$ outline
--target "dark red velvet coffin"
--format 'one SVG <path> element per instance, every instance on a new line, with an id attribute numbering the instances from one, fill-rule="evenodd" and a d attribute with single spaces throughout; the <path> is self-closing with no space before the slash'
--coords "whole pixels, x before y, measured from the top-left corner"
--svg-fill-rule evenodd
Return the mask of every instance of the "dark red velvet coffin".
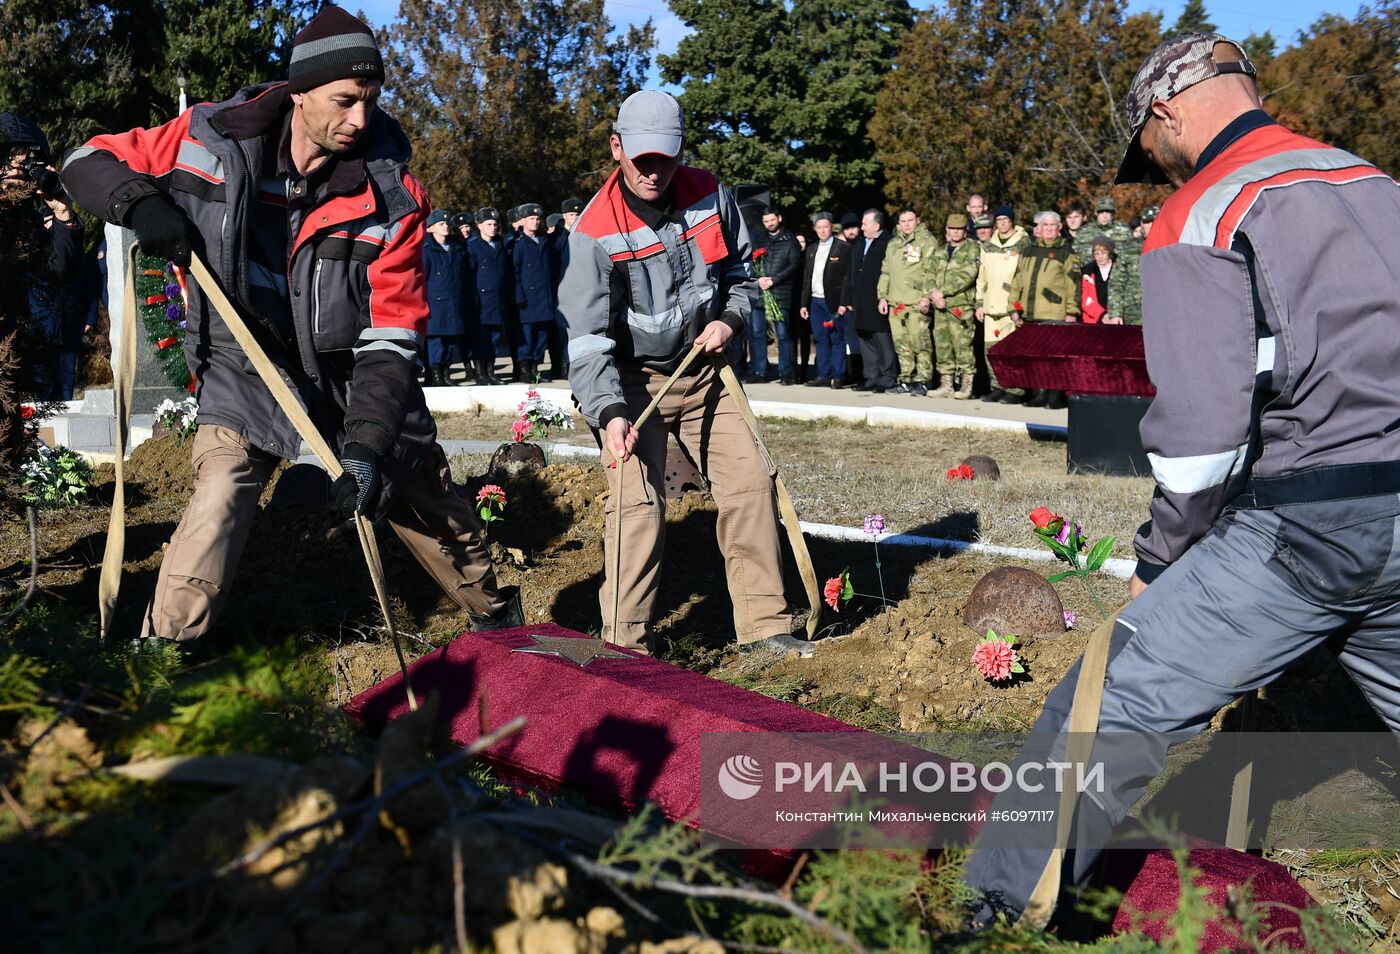
<path id="1" fill-rule="evenodd" d="M 411 664 L 412 683 L 421 698 L 435 690 L 441 695 L 440 721 L 449 724 L 452 740 L 463 745 L 478 737 L 478 701 L 486 696 L 493 728 L 518 714 L 530 719 L 523 731 L 490 751 L 485 760 L 506 777 L 554 788 L 562 783 L 616 809 L 633 810 L 647 801 L 656 804 L 667 817 L 709 827 L 700 816 L 700 739 L 708 732 L 848 733 L 856 743 L 905 748 L 898 740 L 882 738 L 823 715 L 636 654 L 581 667 L 556 657 L 511 652 L 532 644 L 528 634 L 585 638 L 555 625 L 546 624 L 492 633 L 466 634 Z M 1192 838 L 1190 860 L 1214 904 L 1225 906 L 1230 887 L 1251 882 L 1254 900 L 1269 905 L 1262 934 L 1277 934 L 1279 947 L 1299 947 L 1297 911 L 1314 903 L 1284 867 Z M 1129 930 L 1140 917 L 1148 922 L 1137 925 L 1156 941 L 1164 937 L 1166 917 L 1177 908 L 1180 887 L 1174 862 L 1168 850 L 1122 850 L 1108 852 L 1113 884 L 1126 892 L 1112 930 Z M 408 712 L 400 677 L 394 676 L 355 696 L 344 709 L 351 718 L 378 727 Z M 780 881 L 793 863 L 784 852 L 746 852 L 745 864 L 754 873 Z M 1231 926 L 1212 919 L 1201 938 L 1201 951 L 1237 947 Z"/>
<path id="2" fill-rule="evenodd" d="M 1029 323 L 987 349 L 986 354 L 1002 387 L 1050 389 L 1088 395 L 1152 397 L 1156 392 L 1147 373 L 1142 327 L 1056 322 L 1052 323 Z"/>

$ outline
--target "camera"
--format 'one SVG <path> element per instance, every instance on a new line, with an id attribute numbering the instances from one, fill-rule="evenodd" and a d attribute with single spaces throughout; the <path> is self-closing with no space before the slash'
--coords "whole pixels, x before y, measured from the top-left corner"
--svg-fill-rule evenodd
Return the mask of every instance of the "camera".
<path id="1" fill-rule="evenodd" d="M 57 172 L 48 167 L 48 163 L 41 157 L 30 157 L 22 161 L 20 169 L 24 177 L 34 184 L 40 193 L 48 197 L 55 198 L 62 194 L 62 188 L 60 178 Z"/>

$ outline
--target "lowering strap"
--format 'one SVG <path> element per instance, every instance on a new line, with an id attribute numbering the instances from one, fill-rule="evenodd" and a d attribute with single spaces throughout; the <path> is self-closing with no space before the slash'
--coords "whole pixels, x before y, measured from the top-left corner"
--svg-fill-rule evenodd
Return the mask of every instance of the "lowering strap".
<path id="1" fill-rule="evenodd" d="M 1114 613 L 1092 633 L 1083 654 L 1069 719 L 1066 761 L 1078 768 L 1074 777 L 1078 778 L 1090 759 L 1099 725 L 1111 636 L 1122 609 Z M 1055 910 L 1061 883 L 1063 860 L 1077 807 L 1077 788 L 1070 784 L 1061 794 L 1056 820 L 1056 843 L 1018 923 L 1039 929 L 1044 928 Z M 1233 780 L 1226 838 L 1227 848 L 1244 851 L 1247 843 L 1248 809 L 1253 763 L 1251 758 L 1245 757 Z M 1239 732 L 1247 734 L 1255 729 L 1257 691 L 1244 695 Z M 1241 757 L 1246 756 L 1242 741 L 1239 750 Z"/>
<path id="2" fill-rule="evenodd" d="M 135 280 L 136 246 L 131 246 L 126 291 L 126 312 L 121 335 L 119 377 L 116 386 L 117 439 L 115 468 L 116 488 L 99 588 L 102 634 L 106 637 L 118 591 L 123 559 L 124 531 L 123 457 L 134 381 L 136 302 Z M 220 284 L 198 255 L 193 256 L 190 270 L 205 297 L 229 329 L 281 409 L 322 464 L 332 481 L 343 473 L 339 460 L 222 290 Z M 407 700 L 412 711 L 418 708 L 405 657 L 388 600 L 380 554 L 371 518 L 356 514 L 355 523 L 371 580 L 402 674 Z"/>
<path id="3" fill-rule="evenodd" d="M 711 360 L 727 392 L 738 408 L 765 459 L 774 478 L 780 509 L 811 609 L 806 624 L 807 638 L 813 640 L 818 625 L 821 606 L 815 571 L 800 525 L 800 520 L 786 488 L 760 435 L 756 418 L 744 392 L 728 363 L 722 355 L 712 355 Z M 615 510 L 614 535 L 609 571 L 613 589 L 612 608 L 613 632 L 617 633 L 620 602 L 620 574 L 622 531 L 622 465 L 620 461 L 615 468 L 612 490 Z M 673 373 L 658 391 L 631 427 L 638 430 L 657 408 L 665 396 L 703 350 L 702 342 L 697 341 Z"/>

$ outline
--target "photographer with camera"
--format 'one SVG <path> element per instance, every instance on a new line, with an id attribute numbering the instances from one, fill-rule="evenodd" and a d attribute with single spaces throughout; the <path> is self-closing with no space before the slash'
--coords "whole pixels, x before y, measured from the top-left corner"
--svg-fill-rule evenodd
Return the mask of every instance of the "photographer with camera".
<path id="1" fill-rule="evenodd" d="M 33 396 L 41 400 L 71 400 L 75 383 L 77 359 L 87 321 L 87 311 L 81 290 L 84 264 L 82 222 L 76 217 L 51 163 L 47 139 L 41 129 L 30 119 L 15 113 L 0 113 L 0 142 L 4 163 L 0 202 L 18 211 L 27 207 L 32 225 L 28 240 L 48 246 L 48 274 L 31 276 L 28 292 L 30 317 L 38 323 L 50 347 L 43 350 L 38 371 L 40 393 Z"/>

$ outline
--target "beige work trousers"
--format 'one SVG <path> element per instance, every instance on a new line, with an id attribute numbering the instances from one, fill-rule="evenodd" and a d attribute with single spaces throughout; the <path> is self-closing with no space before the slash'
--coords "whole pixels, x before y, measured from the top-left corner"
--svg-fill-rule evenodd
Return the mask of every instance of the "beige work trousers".
<path id="1" fill-rule="evenodd" d="M 622 464 L 623 539 L 620 566 L 621 588 L 617 626 L 613 620 L 614 581 L 610 579 L 617 507 L 611 490 L 617 477 L 609 465 L 614 461 L 604 442 L 602 460 L 610 487 L 605 534 L 605 580 L 600 592 L 604 640 L 649 652 L 650 628 L 659 587 L 665 539 L 665 506 L 664 483 L 668 433 L 674 433 L 707 480 L 718 509 L 717 539 L 724 558 L 735 629 L 740 644 L 791 632 L 792 622 L 784 595 L 779 520 L 774 479 L 775 472 L 712 365 L 692 377 L 680 379 L 643 426 L 632 457 Z M 631 420 L 638 418 L 669 376 L 656 373 L 622 371 L 621 380 Z"/>
<path id="2" fill-rule="evenodd" d="M 146 612 L 141 635 L 190 642 L 211 629 L 224 604 L 249 535 L 260 494 L 280 458 L 252 446 L 235 431 L 218 425 L 199 425 L 193 441 L 194 492 L 161 562 L 155 594 Z M 396 485 L 388 522 L 412 554 L 451 599 L 473 614 L 494 614 L 503 607 L 479 519 L 472 507 L 451 488 L 445 456 L 438 448 L 436 462 L 426 461 L 404 483 Z"/>

